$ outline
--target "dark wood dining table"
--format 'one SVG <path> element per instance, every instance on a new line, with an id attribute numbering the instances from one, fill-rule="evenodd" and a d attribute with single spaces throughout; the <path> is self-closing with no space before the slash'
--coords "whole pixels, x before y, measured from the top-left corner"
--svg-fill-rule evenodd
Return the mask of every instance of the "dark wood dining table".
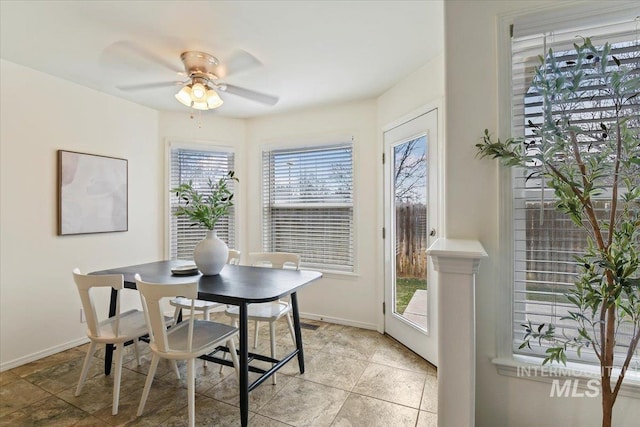
<path id="1" fill-rule="evenodd" d="M 136 289 L 135 274 L 139 274 L 143 280 L 148 282 L 172 284 L 197 281 L 199 285 L 198 290 L 198 299 L 239 306 L 239 388 L 241 419 L 241 426 L 248 426 L 249 399 L 247 394 L 258 386 L 293 358 L 297 356 L 300 373 L 304 373 L 304 357 L 297 294 L 298 290 L 323 276 L 320 272 L 303 270 L 279 269 L 233 265 L 225 265 L 220 274 L 211 276 L 196 275 L 188 276 L 175 275 L 171 273 L 172 268 L 192 263 L 187 261 L 171 260 L 115 268 L 89 273 L 94 275 L 105 274 L 123 274 L 125 288 Z M 278 360 L 265 356 L 248 352 L 248 304 L 274 301 L 290 295 L 296 343 L 296 350 Z M 109 375 L 112 362 L 113 346 L 108 344 L 105 359 L 105 374 Z M 112 290 L 108 316 L 115 316 L 117 291 Z M 251 360 L 267 361 L 274 365 L 267 370 L 250 365 Z M 205 356 L 206 360 L 228 365 L 232 363 L 214 355 Z M 249 370 L 262 375 L 249 385 Z"/>

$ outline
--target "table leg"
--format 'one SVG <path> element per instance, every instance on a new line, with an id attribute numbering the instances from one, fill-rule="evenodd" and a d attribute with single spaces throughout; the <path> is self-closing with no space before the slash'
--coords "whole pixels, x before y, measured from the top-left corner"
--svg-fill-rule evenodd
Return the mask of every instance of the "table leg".
<path id="1" fill-rule="evenodd" d="M 105 364 L 104 369 L 105 375 L 109 375 L 111 370 L 113 353 L 114 351 L 114 344 L 107 344 L 105 352 Z M 117 303 L 117 293 L 118 291 L 112 288 L 111 290 L 109 312 L 109 317 L 115 316 L 116 307 Z"/>
<path id="2" fill-rule="evenodd" d="M 298 361 L 299 365 L 300 373 L 303 374 L 305 370 L 304 363 L 304 359 L 302 339 L 299 314 L 297 297 L 297 293 L 291 293 L 291 300 L 293 316 L 294 330 L 296 341 L 296 345 L 298 352 Z"/>
<path id="3" fill-rule="evenodd" d="M 239 377 L 240 385 L 239 389 L 241 417 L 241 426 L 246 427 L 248 424 L 248 409 L 249 404 L 248 387 L 249 374 L 248 357 L 248 304 L 242 302 L 239 306 Z"/>

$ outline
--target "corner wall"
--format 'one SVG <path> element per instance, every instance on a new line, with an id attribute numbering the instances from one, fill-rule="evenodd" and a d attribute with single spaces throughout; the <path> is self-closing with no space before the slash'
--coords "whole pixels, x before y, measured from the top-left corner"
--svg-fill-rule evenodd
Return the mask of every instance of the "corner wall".
<path id="1" fill-rule="evenodd" d="M 162 257 L 163 233 L 162 217 L 156 214 L 161 203 L 163 171 L 162 154 L 158 140 L 158 112 L 1 59 L 0 70 L 2 92 L 0 114 L 0 370 L 4 370 L 68 348 L 86 340 L 86 324 L 80 324 L 80 300 L 70 271 L 75 267 L 87 272 L 125 265 L 152 261 Z M 65 236 L 57 236 L 57 149 L 68 150 L 128 159 L 128 232 Z M 136 295 L 123 299 L 123 307 L 140 304 Z M 108 301 L 106 294 L 97 305 L 106 312 Z"/>
<path id="2" fill-rule="evenodd" d="M 354 199 L 355 251 L 357 271 L 354 275 L 333 274 L 328 273 L 319 281 L 301 290 L 299 294 L 300 310 L 303 316 L 372 329 L 376 329 L 381 306 L 377 304 L 377 293 L 378 279 L 375 266 L 379 263 L 375 249 L 379 244 L 380 233 L 378 228 L 377 205 L 379 189 L 375 184 L 378 178 L 380 157 L 376 129 L 376 100 L 370 100 L 287 114 L 247 120 L 246 181 L 246 240 L 243 247 L 244 252 L 260 251 L 262 247 L 261 151 L 263 146 L 272 145 L 277 147 L 307 145 L 319 142 L 335 142 L 334 137 L 354 136 Z"/>

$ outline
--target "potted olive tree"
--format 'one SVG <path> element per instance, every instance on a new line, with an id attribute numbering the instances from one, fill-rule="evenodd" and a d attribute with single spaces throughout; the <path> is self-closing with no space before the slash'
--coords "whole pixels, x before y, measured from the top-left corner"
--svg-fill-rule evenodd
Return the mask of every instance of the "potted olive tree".
<path id="1" fill-rule="evenodd" d="M 527 138 L 494 139 L 486 129 L 482 142 L 476 145 L 480 157 L 499 158 L 504 165 L 523 168 L 527 179 L 538 177 L 554 192 L 555 209 L 568 217 L 574 225 L 587 232 L 582 254 L 576 258 L 575 286 L 565 295 L 570 308 L 563 320 L 575 326 L 575 333 L 568 333 L 552 323 L 527 322 L 523 323 L 524 340 L 520 349 L 531 348 L 532 342 L 548 345 L 543 363 L 566 363 L 568 350 L 576 351 L 578 357 L 583 357 L 586 348 L 591 350 L 599 360 L 602 412 L 602 426 L 611 426 L 614 405 L 628 369 L 638 362 L 637 348 L 640 337 L 640 98 L 637 45 L 630 58 L 619 58 L 611 54 L 611 45 L 595 47 L 587 37 L 581 45 L 574 45 L 575 55 L 561 62 L 551 49 L 536 71 L 530 90 L 542 99 L 542 124 L 527 123 L 532 135 Z M 627 332 L 623 338 L 620 332 L 623 328 Z"/>
<path id="2" fill-rule="evenodd" d="M 192 221 L 192 226 L 199 226 L 207 230 L 206 237 L 195 246 L 194 253 L 194 262 L 203 275 L 218 275 L 227 261 L 228 253 L 228 247 L 222 240 L 217 237 L 215 227 L 219 219 L 229 214 L 229 210 L 233 205 L 233 193 L 229 186 L 229 181 L 238 181 L 234 171 L 229 171 L 225 176 L 216 181 L 209 178 L 205 191 L 199 192 L 194 186 L 193 182 L 184 183 L 170 191 L 175 192 L 180 204 L 175 212 L 175 216 L 183 216 Z"/>

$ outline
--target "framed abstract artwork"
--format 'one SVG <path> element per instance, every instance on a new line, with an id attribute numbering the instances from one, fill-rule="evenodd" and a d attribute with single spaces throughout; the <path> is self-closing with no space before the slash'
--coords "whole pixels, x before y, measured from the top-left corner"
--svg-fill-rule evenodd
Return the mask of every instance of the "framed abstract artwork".
<path id="1" fill-rule="evenodd" d="M 123 159 L 69 151 L 58 150 L 58 235 L 66 235 L 128 231 L 128 161 Z"/>

